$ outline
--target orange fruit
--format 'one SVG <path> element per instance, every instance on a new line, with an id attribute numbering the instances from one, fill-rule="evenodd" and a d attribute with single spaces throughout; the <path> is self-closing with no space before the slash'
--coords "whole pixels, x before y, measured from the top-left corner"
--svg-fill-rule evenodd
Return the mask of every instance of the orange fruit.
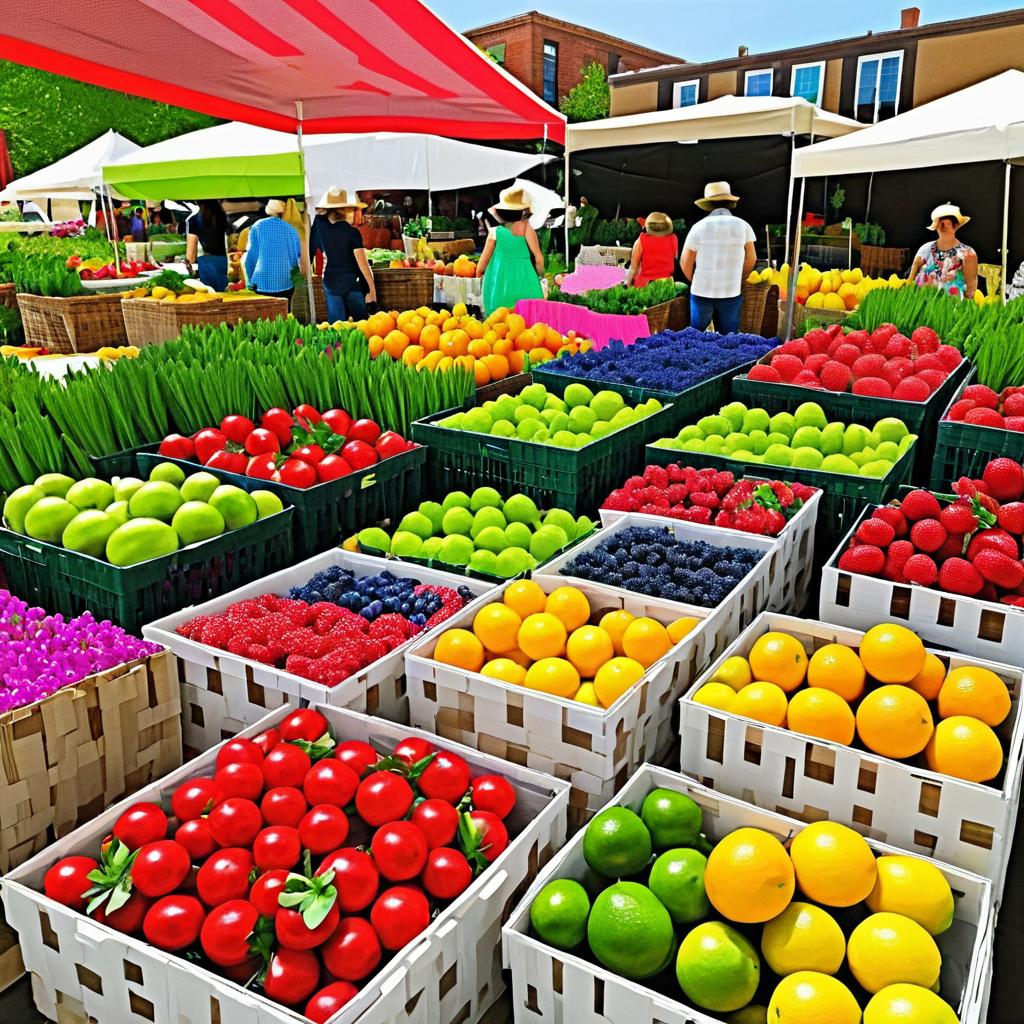
<path id="1" fill-rule="evenodd" d="M 566 630 L 571 632 L 588 623 L 590 616 L 590 605 L 585 595 L 575 587 L 564 586 L 556 589 L 549 594 L 546 601 L 545 611 L 559 619 L 563 624 Z"/>
<path id="2" fill-rule="evenodd" d="M 648 617 L 638 617 L 628 624 L 622 636 L 622 645 L 625 655 L 637 661 L 646 668 L 651 666 L 670 651 L 673 645 L 667 628 L 655 619 Z"/>
<path id="3" fill-rule="evenodd" d="M 522 624 L 522 619 L 513 609 L 502 603 L 491 603 L 480 609 L 473 618 L 473 632 L 487 650 L 494 653 L 502 653 L 515 649 L 518 645 L 517 639 L 519 630 Z"/>
<path id="4" fill-rule="evenodd" d="M 727 920 L 743 923 L 758 923 L 770 920 L 785 910 L 792 899 L 795 888 L 795 874 L 793 864 L 783 845 L 776 837 L 761 829 L 743 826 L 723 837 L 708 856 L 704 879 L 706 893 L 712 905 Z"/>
<path id="5" fill-rule="evenodd" d="M 454 364 L 453 358 L 449 356 L 444 356 L 435 364 L 434 369 L 439 372 L 445 372 L 451 369 Z"/>
<path id="6" fill-rule="evenodd" d="M 527 673 L 525 668 L 508 658 L 497 658 L 486 663 L 481 670 L 481 674 L 514 685 L 523 685 Z"/>
<path id="7" fill-rule="evenodd" d="M 501 658 L 513 661 L 516 664 L 524 668 L 528 668 L 533 660 L 520 649 L 516 649 L 502 653 Z"/>
<path id="8" fill-rule="evenodd" d="M 896 759 L 912 758 L 925 748 L 933 732 L 933 718 L 928 704 L 920 694 L 906 686 L 885 685 L 865 695 L 856 713 L 857 734 L 868 749 L 880 755 Z"/>
<path id="9" fill-rule="evenodd" d="M 693 703 L 723 711 L 732 711 L 735 704 L 736 692 L 727 684 L 715 681 L 711 681 L 701 686 L 690 699 Z"/>
<path id="10" fill-rule="evenodd" d="M 734 714 L 753 719 L 769 725 L 781 727 L 786 722 L 787 710 L 787 700 L 785 692 L 780 686 L 770 682 L 757 681 L 743 687 L 736 695 L 736 699 L 730 710 Z"/>
<path id="11" fill-rule="evenodd" d="M 463 328 L 470 340 L 470 345 L 475 341 L 482 339 L 485 332 L 484 326 L 474 318 L 463 318 Z"/>
<path id="12" fill-rule="evenodd" d="M 594 689 L 601 706 L 607 708 L 616 702 L 621 695 L 633 687 L 644 675 L 644 667 L 637 662 L 627 657 L 614 657 L 599 668 L 594 676 Z"/>
<path id="13" fill-rule="evenodd" d="M 509 363 L 511 372 L 515 374 L 524 372 L 526 353 L 518 350 L 512 350 L 506 355 Z"/>
<path id="14" fill-rule="evenodd" d="M 584 625 L 573 631 L 568 638 L 566 648 L 566 656 L 583 678 L 593 678 L 598 669 L 615 655 L 611 636 L 598 626 Z"/>
<path id="15" fill-rule="evenodd" d="M 523 619 L 530 615 L 545 611 L 547 596 L 541 587 L 534 581 L 524 579 L 513 582 L 505 591 L 503 599 L 504 603 L 511 608 Z"/>
<path id="16" fill-rule="evenodd" d="M 808 659 L 802 643 L 791 635 L 772 631 L 760 636 L 751 649 L 748 659 L 754 678 L 776 684 L 787 692 L 793 691 L 803 682 L 806 675 Z"/>
<path id="17" fill-rule="evenodd" d="M 424 357 L 425 351 L 421 345 L 411 345 L 402 353 L 402 362 L 406 365 L 415 365 Z"/>
<path id="18" fill-rule="evenodd" d="M 557 354 L 564 344 L 564 340 L 561 334 L 555 329 L 548 327 L 546 330 L 546 335 L 544 339 L 544 345 L 547 350 L 553 354 Z M 544 325 L 536 325 L 539 327 Z"/>
<path id="19" fill-rule="evenodd" d="M 490 354 L 483 357 L 482 361 L 490 373 L 492 380 L 500 380 L 507 376 L 509 372 L 509 364 L 507 359 L 503 355 L 497 354 Z"/>
<path id="20" fill-rule="evenodd" d="M 693 616 L 686 616 L 677 619 L 670 623 L 667 628 L 670 639 L 673 645 L 677 644 L 698 626 L 702 620 Z"/>
<path id="21" fill-rule="evenodd" d="M 484 664 L 484 649 L 479 639 L 472 633 L 464 629 L 449 629 L 439 637 L 434 652 L 434 660 L 472 672 L 479 672 Z"/>
<path id="22" fill-rule="evenodd" d="M 526 655 L 535 660 L 553 657 L 561 657 L 565 652 L 567 633 L 565 625 L 555 616 L 546 612 L 528 615 L 524 620 L 518 632 L 518 646 Z"/>
<path id="23" fill-rule="evenodd" d="M 532 365 L 544 363 L 554 358 L 553 354 L 549 352 L 546 348 L 538 347 L 527 353 Z"/>
<path id="24" fill-rule="evenodd" d="M 474 376 L 474 383 L 477 388 L 484 386 L 491 382 L 491 374 L 482 360 L 476 359 L 473 363 L 472 368 Z M 465 357 L 469 359 L 474 357 Z"/>
<path id="25" fill-rule="evenodd" d="M 508 347 L 505 351 L 506 353 L 512 349 L 513 343 L 511 339 L 507 337 L 509 328 L 507 324 L 503 323 L 498 323 L 493 326 L 492 329 L 498 339 L 503 341 Z"/>
<path id="26" fill-rule="evenodd" d="M 851 743 L 855 734 L 855 717 L 849 705 L 839 694 L 827 689 L 810 687 L 794 694 L 789 702 L 787 717 L 788 728 L 793 731 L 846 745 Z"/>
<path id="27" fill-rule="evenodd" d="M 431 323 L 424 326 L 420 332 L 419 343 L 425 351 L 432 351 L 438 348 L 440 339 L 440 330 L 436 324 Z"/>
<path id="28" fill-rule="evenodd" d="M 807 677 L 808 686 L 820 688 L 831 691 L 847 702 L 856 701 L 862 694 L 866 676 L 864 667 L 857 653 L 846 645 L 835 643 L 826 645 L 814 652 L 808 664 Z"/>
<path id="29" fill-rule="evenodd" d="M 580 686 L 580 676 L 572 664 L 564 659 L 556 657 L 548 657 L 536 661 L 527 671 L 524 685 L 529 688 L 552 695 L 569 698 L 575 695 Z"/>
<path id="30" fill-rule="evenodd" d="M 989 726 L 977 719 L 966 716 L 954 716 L 939 722 L 925 750 L 925 756 L 928 767 L 934 771 L 972 782 L 986 782 L 996 777 L 1002 768 L 1003 753 L 999 738 Z"/>
<path id="31" fill-rule="evenodd" d="M 881 683 L 908 683 L 918 675 L 924 665 L 926 651 L 920 638 L 906 627 L 886 622 L 873 627 L 865 633 L 860 645 L 860 658 L 869 674 Z"/>
<path id="32" fill-rule="evenodd" d="M 493 325 L 494 324 L 504 323 L 509 316 L 510 312 L 508 308 L 502 306 L 494 310 L 488 317 L 486 322 Z"/>
<path id="33" fill-rule="evenodd" d="M 967 716 L 975 718 L 993 727 L 1003 722 L 1011 710 L 1010 696 L 1005 684 L 993 671 L 977 666 L 966 666 L 951 670 L 946 677 L 938 696 L 938 710 L 940 718 L 948 718 L 954 716 Z"/>
<path id="34" fill-rule="evenodd" d="M 818 821 L 807 826 L 792 839 L 789 852 L 795 869 L 796 880 L 802 891 L 810 900 L 828 907 L 849 907 L 866 899 L 874 888 L 877 876 L 876 858 L 863 836 L 845 825 L 828 821 Z"/>
<path id="35" fill-rule="evenodd" d="M 921 670 L 907 685 L 929 701 L 937 699 L 946 675 L 946 667 L 940 658 L 930 652 L 926 652 L 925 662 Z"/>
<path id="36" fill-rule="evenodd" d="M 633 614 L 624 609 L 618 609 L 607 613 L 602 617 L 599 624 L 611 637 L 616 655 L 620 656 L 624 654 L 622 643 L 623 634 L 634 618 Z"/>
<path id="37" fill-rule="evenodd" d="M 399 328 L 407 337 L 412 342 L 418 342 L 419 337 L 424 324 L 422 317 L 415 315 Z"/>
<path id="38" fill-rule="evenodd" d="M 371 336 L 368 341 L 368 347 L 371 358 L 377 358 L 384 349 L 384 339 L 378 336 Z"/>
<path id="39" fill-rule="evenodd" d="M 384 351 L 393 359 L 399 359 L 410 343 L 409 337 L 402 330 L 392 330 L 384 339 Z"/>
<path id="40" fill-rule="evenodd" d="M 529 352 L 537 348 L 541 343 L 532 330 L 524 330 L 517 335 L 515 339 L 516 348 L 525 351 Z"/>
<path id="41" fill-rule="evenodd" d="M 522 332 L 526 330 L 526 324 L 525 320 L 521 315 L 514 313 L 507 313 L 505 321 L 508 327 L 509 332 L 508 336 L 515 340 Z"/>
<path id="42" fill-rule="evenodd" d="M 480 359 L 491 354 L 491 350 L 490 346 L 486 341 L 480 340 L 472 340 L 468 347 L 468 354 Z"/>

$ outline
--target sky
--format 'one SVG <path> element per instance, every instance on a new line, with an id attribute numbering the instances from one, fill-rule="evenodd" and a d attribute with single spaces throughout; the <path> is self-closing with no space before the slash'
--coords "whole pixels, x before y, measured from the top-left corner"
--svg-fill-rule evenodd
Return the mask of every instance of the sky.
<path id="1" fill-rule="evenodd" d="M 428 6 L 460 32 L 535 9 L 555 17 L 612 34 L 691 61 L 713 60 L 735 56 L 739 45 L 748 46 L 752 54 L 899 28 L 901 7 L 912 6 L 915 0 L 861 0 L 850 4 L 822 3 L 818 0 L 764 3 L 751 0 L 492 0 L 486 7 L 470 0 L 427 0 Z M 1014 8 L 1004 0 L 917 0 L 923 24 L 957 19 Z"/>

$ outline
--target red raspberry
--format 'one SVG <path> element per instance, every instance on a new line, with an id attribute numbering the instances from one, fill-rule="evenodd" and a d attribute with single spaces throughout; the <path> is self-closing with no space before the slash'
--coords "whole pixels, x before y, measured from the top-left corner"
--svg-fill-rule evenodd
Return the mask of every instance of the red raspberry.
<path id="1" fill-rule="evenodd" d="M 1024 567 L 1018 559 L 1010 557 L 1001 551 L 988 548 L 979 550 L 971 562 L 984 579 L 1005 590 L 1013 590 L 1024 581 Z"/>
<path id="2" fill-rule="evenodd" d="M 877 576 L 881 574 L 885 566 L 885 556 L 881 549 L 872 545 L 856 544 L 842 554 L 837 565 L 840 569 L 854 573 L 872 576 Z"/>
<path id="3" fill-rule="evenodd" d="M 801 359 L 791 355 L 776 355 L 772 357 L 770 364 L 778 373 L 784 382 L 792 382 L 803 368 L 803 363 Z"/>
<path id="4" fill-rule="evenodd" d="M 1016 501 L 1024 495 L 1024 471 L 1019 463 L 1009 458 L 998 458 L 988 463 L 982 474 L 988 493 L 1001 502 L 1005 501 L 1009 502 Z"/>
<path id="5" fill-rule="evenodd" d="M 948 419 L 952 421 L 962 421 L 966 413 L 978 407 L 978 405 L 973 399 L 961 399 L 951 406 L 949 412 Z"/>
<path id="6" fill-rule="evenodd" d="M 893 392 L 893 397 L 898 400 L 916 402 L 926 402 L 932 393 L 926 382 L 915 376 L 902 379 L 896 386 Z"/>
<path id="7" fill-rule="evenodd" d="M 642 489 L 647 486 L 643 477 L 637 476 L 632 476 L 627 479 L 623 486 L 623 489 L 631 493 Z"/>
<path id="8" fill-rule="evenodd" d="M 806 387 L 822 389 L 821 382 L 813 372 L 809 370 L 802 370 L 792 381 L 794 384 Z"/>
<path id="9" fill-rule="evenodd" d="M 912 522 L 928 518 L 937 519 L 941 511 L 940 505 L 934 494 L 925 490 L 917 489 L 907 493 L 901 503 L 901 510 L 906 519 Z"/>
<path id="10" fill-rule="evenodd" d="M 826 352 L 831 339 L 827 332 L 819 328 L 816 328 L 806 333 L 803 340 L 808 345 L 811 352 L 817 354 Z"/>
<path id="11" fill-rule="evenodd" d="M 986 386 L 978 384 L 974 384 L 966 387 L 960 397 L 961 400 L 970 400 L 975 401 L 975 405 L 995 410 L 998 406 L 998 395 L 990 388 Z"/>
<path id="12" fill-rule="evenodd" d="M 852 390 L 854 394 L 870 397 L 891 398 L 893 391 L 891 386 L 885 379 L 878 377 L 864 377 L 855 381 Z"/>
<path id="13" fill-rule="evenodd" d="M 908 559 L 903 568 L 904 577 L 908 582 L 925 587 L 929 587 L 933 585 L 938 577 L 938 569 L 934 560 L 928 554 L 918 553 Z"/>
<path id="14" fill-rule="evenodd" d="M 950 345 L 941 345 L 937 351 L 937 355 L 941 364 L 941 368 L 949 372 L 955 370 L 962 361 L 962 355 L 956 348 Z"/>
<path id="15" fill-rule="evenodd" d="M 849 389 L 851 378 L 850 368 L 847 364 L 834 360 L 828 360 L 820 370 L 820 377 L 822 385 L 826 390 L 837 392 L 844 392 Z"/>
<path id="16" fill-rule="evenodd" d="M 772 365 L 758 363 L 751 367 L 747 374 L 749 380 L 773 383 L 779 383 L 783 381 L 783 378 L 778 370 Z"/>
<path id="17" fill-rule="evenodd" d="M 644 479 L 649 485 L 663 489 L 668 487 L 670 482 L 669 475 L 665 467 L 657 465 L 647 465 L 644 471 Z"/>
<path id="18" fill-rule="evenodd" d="M 940 568 L 938 580 L 940 589 L 950 593 L 968 596 L 973 596 L 979 593 L 985 584 L 983 579 L 971 562 L 959 557 L 954 557 L 946 560 Z"/>
<path id="19" fill-rule="evenodd" d="M 938 551 L 946 541 L 948 534 L 946 530 L 938 519 L 925 519 L 916 521 L 910 532 L 910 540 L 918 550 L 928 553 Z"/>
<path id="20" fill-rule="evenodd" d="M 626 512 L 630 512 L 634 509 L 635 503 L 632 497 L 626 492 L 620 489 L 612 492 L 605 500 L 601 507 L 604 509 Z"/>
<path id="21" fill-rule="evenodd" d="M 939 519 L 948 532 L 954 534 L 963 534 L 971 532 L 978 527 L 978 520 L 970 505 L 959 501 L 942 509 Z"/>
<path id="22" fill-rule="evenodd" d="M 895 539 L 895 530 L 893 526 L 881 519 L 873 517 L 863 521 L 857 529 L 855 536 L 860 542 L 885 548 Z"/>

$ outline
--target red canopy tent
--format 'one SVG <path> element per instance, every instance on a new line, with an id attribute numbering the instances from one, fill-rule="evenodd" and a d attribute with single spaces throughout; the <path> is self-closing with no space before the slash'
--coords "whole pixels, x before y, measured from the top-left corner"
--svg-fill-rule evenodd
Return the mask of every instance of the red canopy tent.
<path id="1" fill-rule="evenodd" d="M 464 138 L 547 138 L 564 142 L 565 120 L 416 0 L 92 0 L 86 17 L 66 0 L 4 0 L 0 58 L 229 120 L 238 120 L 278 130 L 312 133 L 389 131 L 429 133 Z"/>

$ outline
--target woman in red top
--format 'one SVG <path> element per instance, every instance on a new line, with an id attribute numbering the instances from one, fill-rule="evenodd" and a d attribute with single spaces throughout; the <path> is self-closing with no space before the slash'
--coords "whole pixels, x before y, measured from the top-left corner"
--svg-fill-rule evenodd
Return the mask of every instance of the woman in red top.
<path id="1" fill-rule="evenodd" d="M 629 278 L 632 285 L 638 288 L 656 280 L 673 278 L 675 265 L 678 254 L 678 240 L 673 232 L 673 225 L 671 220 L 665 213 L 653 212 L 646 218 L 643 232 L 634 244 L 632 250 Z"/>

